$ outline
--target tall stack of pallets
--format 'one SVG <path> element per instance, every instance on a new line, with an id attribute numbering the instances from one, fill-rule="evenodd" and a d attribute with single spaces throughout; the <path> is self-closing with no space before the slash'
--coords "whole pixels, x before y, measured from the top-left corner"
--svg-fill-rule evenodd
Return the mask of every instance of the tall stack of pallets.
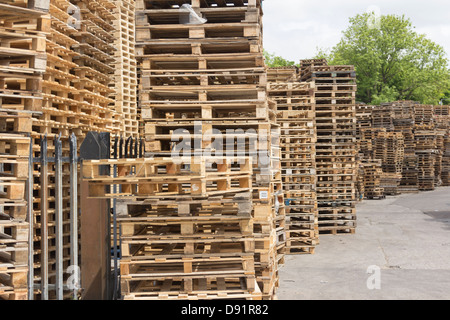
<path id="1" fill-rule="evenodd" d="M 253 192 L 256 278 L 265 298 L 273 297 L 278 281 L 278 261 L 282 263 L 283 239 L 284 203 L 281 188 L 281 172 L 279 154 L 279 127 L 276 122 L 276 104 L 269 102 L 266 93 L 267 73 L 265 69 L 262 45 L 262 9 L 260 0 L 230 1 L 162 1 L 140 0 L 136 2 L 136 55 L 138 60 L 139 80 L 138 98 L 142 124 L 144 128 L 146 156 L 160 156 L 234 154 L 253 157 Z"/>
<path id="2" fill-rule="evenodd" d="M 435 186 L 435 166 L 437 147 L 437 135 L 434 118 L 434 106 L 430 105 L 421 105 L 417 104 L 414 108 L 414 126 L 415 148 L 418 164 L 418 187 L 420 191 L 427 191 L 434 190 Z"/>
<path id="3" fill-rule="evenodd" d="M 28 283 L 27 279 L 28 273 L 29 231 L 29 221 L 25 191 L 29 174 L 30 137 L 25 134 L 31 130 L 31 115 L 25 111 L 0 108 L 0 300 L 26 300 L 28 296 Z"/>
<path id="4" fill-rule="evenodd" d="M 38 158 L 42 155 L 41 144 L 45 135 L 48 143 L 46 155 L 50 158 L 54 156 L 56 135 L 61 135 L 63 157 L 69 156 L 69 135 L 74 134 L 80 141 L 88 131 L 118 132 L 112 100 L 109 96 L 115 91 L 108 86 L 113 82 L 112 73 L 113 52 L 112 39 L 113 4 L 106 0 L 70 2 L 66 0 L 44 0 L 4 3 L 0 6 L 6 11 L 2 18 L 2 44 L 10 49 L 4 52 L 8 57 L 2 67 L 3 88 L 1 100 L 3 108 L 26 110 L 32 117 L 32 123 L 25 131 L 31 138 L 33 158 Z M 34 283 L 34 298 L 50 299 L 54 298 L 55 268 L 57 262 L 55 258 L 56 229 L 55 222 L 56 193 L 55 168 L 50 162 L 45 168 L 36 162 L 33 166 L 32 196 L 33 228 L 33 256 L 32 260 Z M 62 190 L 63 226 L 62 237 L 63 251 L 62 264 L 65 269 L 70 265 L 69 249 L 70 245 L 69 227 L 70 207 L 69 164 L 65 162 L 62 166 L 63 177 Z M 33 283 L 28 283 L 29 287 L 33 289 Z"/>
<path id="5" fill-rule="evenodd" d="M 414 106 L 416 103 L 412 101 L 397 101 L 389 104 L 393 112 L 393 117 L 394 131 L 402 134 L 404 142 L 404 154 L 403 165 L 401 173 L 401 179 L 399 189 L 398 189 L 400 193 L 411 193 L 418 192 L 418 161 L 415 149 L 414 125 L 415 121 L 414 116 Z"/>
<path id="6" fill-rule="evenodd" d="M 363 170 L 364 199 L 381 199 L 385 197 L 384 189 L 381 185 L 381 180 L 383 175 L 382 164 L 381 160 L 362 160 L 361 163 Z"/>
<path id="7" fill-rule="evenodd" d="M 436 160 L 437 164 L 435 171 L 437 179 L 437 185 L 441 184 L 444 186 L 450 186 L 450 139 L 449 141 L 450 133 L 450 106 L 446 105 L 440 105 L 434 107 L 434 116 L 436 124 L 436 130 L 438 131 L 437 138 L 438 153 L 437 154 L 438 159 Z"/>
<path id="8" fill-rule="evenodd" d="M 1 30 L 0 35 L 2 63 L 0 75 L 1 81 L 0 97 L 1 111 L 1 177 L 0 246 L 0 298 L 11 299 L 27 299 L 28 289 L 27 273 L 28 269 L 28 251 L 30 238 L 29 233 L 29 221 L 27 217 L 25 187 L 29 172 L 30 134 L 32 130 L 32 121 L 31 116 L 41 114 L 43 94 L 42 92 L 43 78 L 47 63 L 46 48 L 46 35 L 49 25 L 48 13 L 49 9 L 49 1 L 4 1 L 0 4 L 1 18 L 0 24 Z"/>
<path id="9" fill-rule="evenodd" d="M 114 65 L 115 69 L 114 73 L 115 79 L 111 86 L 116 91 L 114 96 L 116 111 L 121 123 L 120 132 L 127 137 L 138 137 L 139 133 L 139 128 L 137 106 L 137 64 L 135 54 L 135 1 L 129 0 L 117 0 L 112 2 L 117 6 L 114 10 L 114 14 L 116 18 L 114 22 L 115 29 L 114 38 L 114 45 L 116 48 L 115 54 L 116 60 Z"/>
<path id="10" fill-rule="evenodd" d="M 255 251 L 257 246 L 254 237 L 252 210 L 252 166 L 250 157 L 189 157 L 185 158 L 174 158 L 95 160 L 83 162 L 82 178 L 89 182 L 89 197 L 104 199 L 118 198 L 119 224 L 121 228 L 121 256 L 120 265 L 121 291 L 124 299 L 141 300 L 167 299 L 171 300 L 232 299 L 260 300 L 262 295 L 255 278 Z M 117 168 L 117 176 L 101 175 L 99 168 L 104 165 Z M 105 187 L 112 184 L 119 186 L 120 194 L 110 194 Z"/>
<path id="11" fill-rule="evenodd" d="M 301 81 L 315 82 L 315 89 L 314 93 L 317 135 L 316 153 L 318 213 L 319 233 L 354 233 L 356 226 L 356 210 L 355 206 L 356 198 L 356 109 L 355 105 L 356 87 L 356 73 L 353 66 L 316 66 L 312 65 L 301 73 Z"/>
<path id="12" fill-rule="evenodd" d="M 315 149 L 316 139 L 314 105 L 314 83 L 286 82 L 269 83 L 269 96 L 277 102 L 278 109 L 277 120 L 281 127 L 281 144 L 282 158 L 281 162 L 284 194 L 286 205 L 286 253 L 291 254 L 314 253 L 315 247 L 318 242 L 318 220 L 316 188 Z"/>
<path id="13" fill-rule="evenodd" d="M 445 186 L 450 186 L 450 133 L 447 133 L 445 138 L 444 141 L 444 146 L 442 162 L 442 168 L 441 175 L 442 185 Z"/>

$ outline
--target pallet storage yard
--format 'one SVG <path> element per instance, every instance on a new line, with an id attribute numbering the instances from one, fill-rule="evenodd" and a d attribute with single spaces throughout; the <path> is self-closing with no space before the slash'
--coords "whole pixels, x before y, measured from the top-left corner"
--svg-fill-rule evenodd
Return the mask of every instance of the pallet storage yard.
<path id="1" fill-rule="evenodd" d="M 431 190 L 450 185 L 450 107 L 425 105 L 410 101 L 397 101 L 376 106 L 356 104 L 356 74 L 354 66 L 331 66 L 323 59 L 301 60 L 299 67 L 267 68 L 263 52 L 263 0 L 5 0 L 0 2 L 0 197 L 0 300 L 100 299 L 161 300 L 219 299 L 276 300 L 280 273 L 286 254 L 315 254 L 320 236 L 327 234 L 354 234 L 356 226 L 356 202 L 362 199 L 381 199 L 390 195 Z"/>

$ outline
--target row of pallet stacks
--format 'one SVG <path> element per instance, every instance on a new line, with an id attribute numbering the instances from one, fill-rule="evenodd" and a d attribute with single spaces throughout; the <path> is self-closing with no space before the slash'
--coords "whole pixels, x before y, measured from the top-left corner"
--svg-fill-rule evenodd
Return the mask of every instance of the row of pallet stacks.
<path id="1" fill-rule="evenodd" d="M 0 37 L 2 62 L 0 68 L 1 89 L 0 94 L 0 120 L 1 124 L 0 153 L 1 180 L 0 217 L 0 299 L 15 300 L 24 300 L 28 298 L 28 273 L 29 269 L 28 258 L 30 237 L 29 233 L 30 221 L 27 210 L 26 184 L 29 174 L 30 133 L 32 132 L 32 117 L 41 113 L 43 95 L 42 91 L 43 75 L 46 69 L 46 34 L 49 20 L 48 15 L 49 3 L 45 1 L 3 1 L 0 5 Z"/>
<path id="2" fill-rule="evenodd" d="M 386 103 L 379 106 L 368 106 L 364 105 L 358 106 L 358 127 L 360 131 L 358 138 L 359 157 L 364 161 L 381 160 L 383 172 L 380 182 L 380 187 L 384 188 L 384 195 L 394 195 L 405 193 L 434 190 L 435 187 L 443 184 L 442 176 L 444 175 L 445 154 L 445 140 L 448 133 L 449 122 L 448 113 L 448 106 L 440 106 L 424 105 L 411 101 L 397 101 L 390 103 Z"/>
<path id="3" fill-rule="evenodd" d="M 287 72 L 286 77 L 275 82 L 269 82 L 269 96 L 277 102 L 277 120 L 281 127 L 281 148 L 282 158 L 281 162 L 284 194 L 286 206 L 286 254 L 297 254 L 314 253 L 315 247 L 318 243 L 318 226 L 316 186 L 316 174 L 315 151 L 316 135 L 315 128 L 314 87 L 314 83 L 303 83 L 295 81 L 299 75 L 293 77 Z M 279 74 L 279 68 L 270 68 L 268 72 L 269 78 L 275 79 L 274 74 Z"/>
<path id="4" fill-rule="evenodd" d="M 142 0 L 136 2 L 136 54 L 138 62 L 139 78 L 138 98 L 145 139 L 146 156 L 162 157 L 217 155 L 229 155 L 250 156 L 253 160 L 253 224 L 255 243 L 255 268 L 256 278 L 264 299 L 274 298 L 278 282 L 278 266 L 283 262 L 284 232 L 284 202 L 281 187 L 281 175 L 279 141 L 279 127 L 276 122 L 276 104 L 267 99 L 267 75 L 264 64 L 262 41 L 262 9 L 260 0 L 236 1 L 158 1 Z"/>
<path id="5" fill-rule="evenodd" d="M 316 158 L 318 213 L 319 234 L 354 233 L 356 226 L 356 176 L 357 171 L 356 154 L 356 73 L 353 66 L 328 66 L 325 61 L 307 61 L 301 72 L 301 81 L 314 82 L 314 93 L 317 137 L 316 150 Z"/>

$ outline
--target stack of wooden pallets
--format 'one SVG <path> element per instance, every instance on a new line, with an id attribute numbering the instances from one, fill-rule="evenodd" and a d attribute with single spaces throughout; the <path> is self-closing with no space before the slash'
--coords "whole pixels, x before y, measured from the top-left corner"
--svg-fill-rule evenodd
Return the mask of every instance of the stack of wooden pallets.
<path id="1" fill-rule="evenodd" d="M 323 66 L 327 66 L 328 64 L 327 60 L 325 59 L 302 59 L 304 60 L 300 60 L 299 78 L 303 81 L 307 80 L 309 76 L 308 75 L 309 72 L 311 67 L 318 66 L 318 67 Z"/>
<path id="2" fill-rule="evenodd" d="M 357 148 L 358 155 L 359 159 L 368 158 L 368 155 L 365 155 L 364 152 L 368 151 L 368 143 L 372 143 L 364 135 L 366 131 L 372 129 L 372 109 L 375 107 L 361 104 L 357 104 L 356 107 L 356 114 L 357 124 L 356 128 Z M 365 146 L 361 145 L 365 142 Z"/>
<path id="3" fill-rule="evenodd" d="M 302 73 L 302 81 L 315 82 L 315 88 L 314 93 L 317 135 L 316 154 L 316 161 L 318 181 L 317 188 L 319 227 L 319 233 L 354 233 L 356 226 L 356 211 L 355 207 L 356 197 L 356 117 L 355 97 L 356 91 L 356 74 L 353 66 L 316 66 L 312 65 Z"/>
<path id="4" fill-rule="evenodd" d="M 26 222 L 25 186 L 28 175 L 28 158 L 30 151 L 30 133 L 34 130 L 31 116 L 39 114 L 43 107 L 43 93 L 44 75 L 47 66 L 46 39 L 50 21 L 48 17 L 49 1 L 3 1 L 0 5 L 1 16 L 0 29 L 2 64 L 0 68 L 1 87 L 0 94 L 2 135 L 1 139 L 2 185 L 2 209 L 0 215 L 0 297 L 8 299 L 27 299 L 28 242 L 33 240 L 28 235 L 29 226 Z"/>
<path id="5" fill-rule="evenodd" d="M 298 68 L 295 66 L 290 66 L 288 67 L 272 67 L 267 69 L 267 81 L 270 83 L 284 83 L 289 82 L 296 81 L 298 77 Z"/>
<path id="6" fill-rule="evenodd" d="M 436 155 L 437 158 L 435 167 L 436 183 L 446 186 L 450 185 L 450 142 L 449 138 L 450 134 L 450 106 L 442 105 L 434 107 L 434 116 L 436 125 L 437 135 L 437 143 L 438 151 Z"/>
<path id="7" fill-rule="evenodd" d="M 442 185 L 446 186 L 450 186 L 450 133 L 447 133 L 445 138 L 444 141 L 444 146 L 442 162 L 442 168 L 441 175 Z"/>
<path id="8" fill-rule="evenodd" d="M 13 300 L 26 300 L 28 291 L 28 280 L 29 226 L 27 212 L 27 205 L 25 192 L 29 173 L 30 138 L 23 133 L 31 131 L 31 114 L 27 113 L 22 110 L 13 110 L 0 108 L 0 299 Z"/>
<path id="9" fill-rule="evenodd" d="M 278 108 L 277 120 L 281 127 L 282 172 L 284 193 L 286 206 L 286 253 L 295 254 L 313 253 L 318 240 L 318 227 L 316 183 L 315 145 L 316 141 L 314 103 L 314 83 L 291 82 L 285 83 L 278 83 L 269 83 L 269 96 L 277 102 Z"/>
<path id="10" fill-rule="evenodd" d="M 372 127 L 377 128 L 384 128 L 389 132 L 394 130 L 394 126 L 393 121 L 394 117 L 394 113 L 390 105 L 388 104 L 383 104 L 380 106 L 378 106 L 372 109 Z"/>
<path id="11" fill-rule="evenodd" d="M 114 46 L 116 47 L 115 56 L 116 57 L 114 74 L 115 80 L 111 87 L 116 91 L 114 96 L 116 111 L 121 124 L 120 132 L 127 137 L 138 137 L 139 133 L 139 128 L 137 106 L 137 64 L 135 54 L 135 1 L 129 0 L 117 0 L 113 1 L 116 6 L 114 10 L 115 19 L 114 24 L 116 30 L 114 34 Z"/>
<path id="12" fill-rule="evenodd" d="M 415 148 L 418 164 L 418 187 L 420 191 L 425 191 L 434 190 L 435 186 L 435 165 L 437 149 L 437 137 L 436 126 L 434 118 L 434 106 L 430 105 L 420 105 L 418 104 L 414 106 L 414 126 Z"/>
<path id="13" fill-rule="evenodd" d="M 399 188 L 404 160 L 404 142 L 402 133 L 392 132 L 387 132 L 385 128 L 378 128 L 376 135 L 374 138 L 374 146 L 373 160 L 381 160 L 382 174 L 380 180 L 380 185 L 386 195 L 395 195 L 399 193 L 398 188 Z"/>
<path id="14" fill-rule="evenodd" d="M 253 156 L 253 189 L 256 277 L 265 298 L 273 298 L 278 281 L 278 263 L 283 261 L 284 202 L 281 187 L 281 174 L 279 141 L 279 127 L 276 121 L 276 104 L 268 101 L 266 90 L 267 78 L 262 46 L 262 9 L 260 0 L 230 1 L 161 1 L 141 0 L 136 2 L 136 52 L 139 74 L 139 106 L 144 129 L 146 156 L 158 156 L 233 154 Z"/>
<path id="15" fill-rule="evenodd" d="M 124 299 L 144 300 L 165 299 L 236 299 L 261 300 L 262 294 L 256 281 L 255 268 L 255 251 L 258 245 L 255 241 L 252 211 L 252 170 L 251 157 L 234 158 L 226 157 L 190 158 L 170 158 L 105 160 L 83 161 L 82 179 L 89 181 L 89 196 L 95 198 L 119 198 L 119 224 L 121 228 L 121 258 L 120 263 L 121 291 Z M 116 166 L 117 176 L 101 175 L 99 169 L 103 165 Z M 120 186 L 118 194 L 112 194 L 107 187 L 113 185 Z"/>
<path id="16" fill-rule="evenodd" d="M 379 132 L 375 140 L 375 145 L 376 145 L 374 157 L 376 159 L 380 159 L 382 162 L 382 166 L 383 172 L 390 173 L 401 173 L 403 164 L 404 156 L 404 141 L 402 133 L 388 132 Z"/>
<path id="17" fill-rule="evenodd" d="M 390 104 L 393 112 L 393 117 L 394 131 L 402 134 L 404 142 L 404 155 L 401 179 L 399 189 L 399 193 L 413 193 L 418 191 L 418 164 L 415 149 L 414 124 L 415 123 L 414 116 L 414 106 L 418 103 L 411 101 L 398 101 Z"/>
<path id="18" fill-rule="evenodd" d="M 43 136 L 47 134 L 48 148 L 48 157 L 53 157 L 55 150 L 55 136 L 61 134 L 63 157 L 69 156 L 69 135 L 74 134 L 80 142 L 88 131 L 119 132 L 111 94 L 116 91 L 109 86 L 113 84 L 114 58 L 113 35 L 114 5 L 106 0 L 84 1 L 50 0 L 51 1 L 5 1 L 1 5 L 3 12 L 0 38 L 4 48 L 4 62 L 1 73 L 3 86 L 1 94 L 3 108 L 32 111 L 32 123 L 26 131 L 31 137 L 32 151 L 35 158 L 41 155 L 40 146 Z M 55 280 L 55 197 L 56 191 L 54 166 L 50 163 L 45 169 L 47 175 L 41 177 L 40 172 L 43 168 L 36 163 L 33 174 L 33 196 L 34 234 L 32 240 L 34 244 L 34 280 L 37 284 L 35 293 L 41 294 L 39 283 L 48 280 L 51 286 Z M 63 268 L 69 267 L 69 208 L 70 189 L 68 181 L 69 164 L 65 163 L 62 168 L 63 174 L 62 200 L 64 225 L 63 232 Z"/>
<path id="19" fill-rule="evenodd" d="M 36 110 L 41 107 L 42 95 L 42 75 L 45 71 L 46 66 L 45 41 L 46 31 L 48 23 L 46 16 L 48 9 L 48 2 L 43 1 L 38 3 L 30 2 L 28 6 L 27 1 L 20 2 L 12 1 L 3 1 L 0 5 L 0 9 L 2 16 L 0 23 L 0 37 L 1 41 L 0 50 L 2 61 L 0 68 L 0 101 L 3 108 L 18 109 Z"/>
<path id="20" fill-rule="evenodd" d="M 110 96 L 115 93 L 115 89 L 110 87 L 114 80 L 114 64 L 116 60 L 114 56 L 116 49 L 114 45 L 115 40 L 114 33 L 116 30 L 114 23 L 116 18 L 114 12 L 116 6 L 111 0 L 98 0 L 94 1 L 82 0 L 77 0 L 72 3 L 77 6 L 81 14 L 81 20 L 73 37 L 79 42 L 71 46 L 76 54 L 73 61 L 78 65 L 74 69 L 74 73 L 80 79 L 75 85 L 74 99 L 78 101 L 82 101 L 83 105 L 80 111 L 88 115 L 83 125 L 86 131 L 113 132 L 119 133 L 120 122 L 114 109 L 114 100 Z"/>
<path id="21" fill-rule="evenodd" d="M 415 131 L 416 149 L 416 153 L 418 161 L 418 173 L 419 191 L 425 191 L 434 190 L 435 184 L 435 165 L 437 149 L 437 136 L 435 130 L 428 130 L 424 131 Z"/>
<path id="22" fill-rule="evenodd" d="M 361 163 L 363 170 L 364 198 L 369 199 L 383 199 L 385 196 L 383 187 L 381 187 L 381 179 L 383 175 L 382 164 L 382 160 L 362 160 Z"/>

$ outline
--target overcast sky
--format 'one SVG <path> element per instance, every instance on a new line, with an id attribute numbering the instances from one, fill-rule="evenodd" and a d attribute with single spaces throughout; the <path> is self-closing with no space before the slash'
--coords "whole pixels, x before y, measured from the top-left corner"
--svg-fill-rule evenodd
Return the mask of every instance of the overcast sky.
<path id="1" fill-rule="evenodd" d="M 410 18 L 418 33 L 426 34 L 428 38 L 444 47 L 447 53 L 447 57 L 450 58 L 450 0 L 444 0 L 323 0 L 319 1 L 307 0 L 263 0 L 264 18 L 264 46 L 266 50 L 298 63 L 300 59 L 308 59 L 315 55 L 317 47 L 326 48 L 331 48 L 339 42 L 343 31 L 349 26 L 349 18 L 359 13 L 363 13 L 374 8 L 382 14 L 395 14 L 400 15 L 405 14 L 406 17 Z"/>

